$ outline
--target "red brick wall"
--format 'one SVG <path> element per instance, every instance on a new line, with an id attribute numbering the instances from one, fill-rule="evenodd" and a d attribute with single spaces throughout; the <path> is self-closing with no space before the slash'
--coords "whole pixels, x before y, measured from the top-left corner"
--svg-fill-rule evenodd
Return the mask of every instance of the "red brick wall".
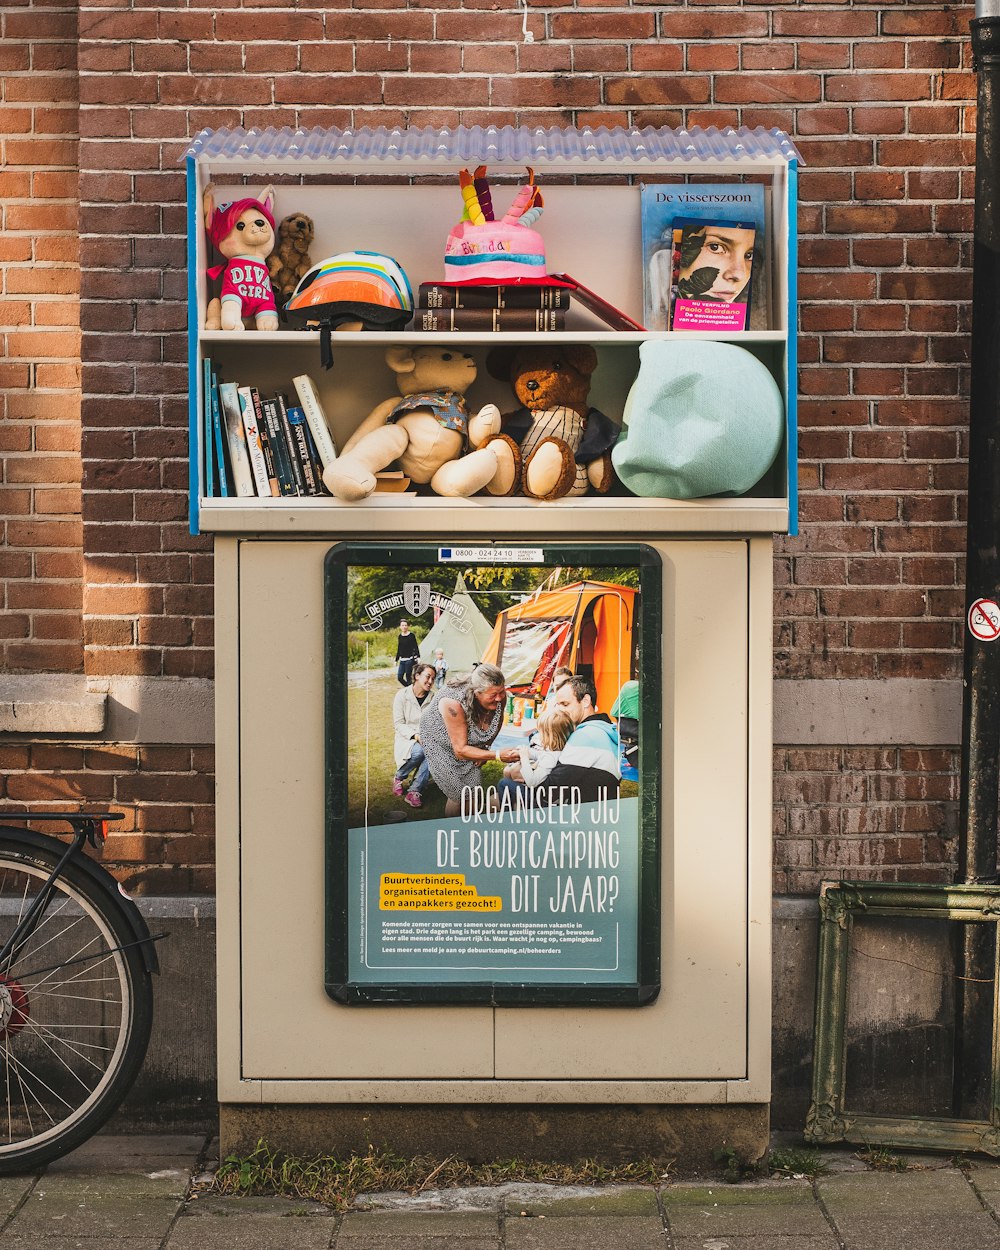
<path id="1" fill-rule="evenodd" d="M 972 4 L 686 0 L 670 4 L 529 2 L 530 45 L 521 38 L 522 9 L 473 0 L 407 7 L 384 0 L 359 0 L 352 6 L 258 3 L 244 10 L 222 0 L 173 8 L 119 0 L 81 0 L 79 18 L 82 264 L 84 634 L 87 673 L 203 676 L 211 673 L 211 561 L 208 541 L 189 538 L 186 526 L 184 185 L 178 161 L 190 136 L 206 126 L 549 124 L 778 126 L 793 135 L 807 161 L 800 182 L 801 535 L 777 543 L 776 676 L 821 678 L 953 677 L 960 672 L 966 368 L 975 86 L 967 50 Z M 811 890 L 823 864 L 881 873 L 946 874 L 953 850 L 954 754 L 843 748 L 780 752 L 777 792 L 779 887 Z M 5 488 L 22 510 L 55 507 L 53 494 L 12 484 L 10 465 L 70 464 L 70 450 L 24 443 L 63 424 L 36 420 L 24 388 L 27 365 L 15 359 L 9 376 L 24 413 L 3 436 L 22 440 L 9 458 Z M 29 568 L 56 539 L 14 526 L 25 542 L 8 552 L 8 595 L 50 595 L 53 564 Z M 28 62 L 7 71 L 7 115 L 13 88 L 61 98 L 72 78 L 59 69 L 27 80 Z M 23 667 L 41 664 L 37 609 L 17 613 L 32 647 L 6 641 L 9 660 Z M 48 21 L 66 21 L 58 8 L 6 8 L 3 20 L 26 22 L 41 56 Z M 37 182 L 15 196 L 42 213 L 52 192 Z M 45 600 L 47 629 L 69 608 Z M 51 387 L 67 386 L 66 372 L 53 372 Z M 150 830 L 149 856 L 163 853 Z"/>
<path id="2" fill-rule="evenodd" d="M 83 663 L 81 607 L 83 565 L 80 516 L 80 429 L 77 56 L 75 4 L 41 4 L 29 2 L 0 8 L 0 146 L 0 517 L 0 610 L 0 670 L 80 671 Z"/>

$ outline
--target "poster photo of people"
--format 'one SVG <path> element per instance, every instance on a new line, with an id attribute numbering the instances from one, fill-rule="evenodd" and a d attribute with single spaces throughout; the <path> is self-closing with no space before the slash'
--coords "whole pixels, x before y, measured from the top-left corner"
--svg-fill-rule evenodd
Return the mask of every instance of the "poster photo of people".
<path id="1" fill-rule="evenodd" d="M 659 672 L 659 569 L 656 554 L 646 547 L 394 547 L 383 552 L 344 544 L 328 557 L 328 756 L 330 776 L 328 990 L 343 1001 L 649 1001 L 656 993 L 652 972 L 658 830 L 648 827 L 660 727 L 643 720 L 643 689 Z"/>

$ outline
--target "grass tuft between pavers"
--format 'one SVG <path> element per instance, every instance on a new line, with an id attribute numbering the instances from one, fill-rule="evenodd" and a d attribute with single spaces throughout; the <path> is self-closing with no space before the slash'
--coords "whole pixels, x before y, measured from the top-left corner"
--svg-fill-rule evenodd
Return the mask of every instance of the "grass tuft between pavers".
<path id="1" fill-rule="evenodd" d="M 373 1147 L 364 1155 L 300 1157 L 284 1155 L 261 1140 L 248 1156 L 230 1155 L 219 1168 L 213 1186 L 214 1192 L 230 1196 L 258 1196 L 277 1195 L 317 1201 L 338 1210 L 346 1210 L 362 1193 L 399 1192 L 415 1194 L 431 1189 L 477 1186 L 498 1186 L 511 1182 L 547 1183 L 557 1185 L 576 1185 L 625 1183 L 657 1185 L 666 1178 L 663 1167 L 646 1159 L 606 1167 L 591 1158 L 568 1164 L 512 1159 L 474 1165 L 451 1155 L 443 1160 L 425 1156 L 407 1158 Z"/>

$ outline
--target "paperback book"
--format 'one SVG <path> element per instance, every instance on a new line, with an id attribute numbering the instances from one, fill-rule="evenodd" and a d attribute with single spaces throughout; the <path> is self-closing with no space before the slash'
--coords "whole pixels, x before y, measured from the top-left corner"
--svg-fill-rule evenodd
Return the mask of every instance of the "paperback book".
<path id="1" fill-rule="evenodd" d="M 674 223 L 668 314 L 669 329 L 678 330 L 739 331 L 747 329 L 749 304 L 751 296 L 755 230 L 751 221 L 705 222 L 697 219 L 677 218 Z"/>
<path id="2" fill-rule="evenodd" d="M 722 322 L 742 320 L 741 329 L 769 329 L 769 292 L 765 221 L 765 189 L 761 184 L 732 182 L 715 184 L 643 185 L 640 190 L 641 202 L 644 288 L 644 321 L 649 330 L 671 329 L 671 292 L 682 285 L 692 291 L 691 276 L 698 268 L 704 271 L 695 285 L 703 288 L 698 298 L 708 304 L 744 304 L 729 315 L 717 310 L 719 319 L 704 327 L 716 330 L 738 328 Z M 692 255 L 698 229 L 709 226 L 730 231 L 752 231 L 748 250 L 746 234 L 733 236 L 731 253 L 706 252 L 700 247 L 689 267 L 678 262 L 675 233 L 688 225 Z M 741 258 L 735 269 L 730 262 L 730 255 Z M 706 284 L 710 270 L 717 271 L 712 283 Z"/>

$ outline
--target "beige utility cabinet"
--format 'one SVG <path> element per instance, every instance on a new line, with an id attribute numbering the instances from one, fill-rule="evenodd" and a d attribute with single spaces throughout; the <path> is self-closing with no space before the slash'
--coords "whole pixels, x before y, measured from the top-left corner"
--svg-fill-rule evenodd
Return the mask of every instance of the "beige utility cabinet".
<path id="1" fill-rule="evenodd" d="M 268 1108 L 502 1104 L 763 1107 L 770 1098 L 770 922 L 772 534 L 794 527 L 794 148 L 778 133 L 476 131 L 447 132 L 204 132 L 189 152 L 191 309 L 192 526 L 215 534 L 218 901 L 219 1097 L 226 1114 Z M 599 565 L 602 544 L 629 541 L 653 547 L 662 569 L 659 994 L 645 1006 L 343 1005 L 324 991 L 326 737 L 324 560 L 336 543 L 359 542 L 584 543 Z M 488 163 L 500 199 L 511 193 L 497 182 L 533 166 L 547 198 L 542 224 L 552 270 L 567 270 L 638 318 L 643 307 L 637 182 L 751 178 L 767 186 L 770 299 L 768 327 L 731 336 L 769 365 L 786 399 L 787 444 L 768 478 L 746 496 L 685 501 L 608 497 L 558 501 L 377 497 L 352 506 L 327 498 L 223 499 L 205 496 L 202 360 L 210 356 L 230 376 L 263 388 L 308 370 L 317 382 L 337 440 L 346 438 L 359 414 L 385 396 L 384 345 L 440 339 L 416 333 L 335 335 L 333 369 L 321 373 L 317 334 L 203 332 L 205 245 L 199 207 L 204 184 L 247 195 L 276 182 L 276 216 L 306 210 L 317 220 L 313 259 L 359 246 L 397 256 L 417 284 L 440 275 L 442 244 L 455 213 L 457 170 Z M 566 329 L 545 339 L 593 343 L 602 361 L 590 401 L 619 421 L 641 344 L 655 333 L 612 331 L 584 311 L 572 311 Z M 530 341 L 532 334 L 451 335 L 481 361 L 495 341 Z M 510 407 L 510 397 L 481 370 L 478 397 Z"/>

